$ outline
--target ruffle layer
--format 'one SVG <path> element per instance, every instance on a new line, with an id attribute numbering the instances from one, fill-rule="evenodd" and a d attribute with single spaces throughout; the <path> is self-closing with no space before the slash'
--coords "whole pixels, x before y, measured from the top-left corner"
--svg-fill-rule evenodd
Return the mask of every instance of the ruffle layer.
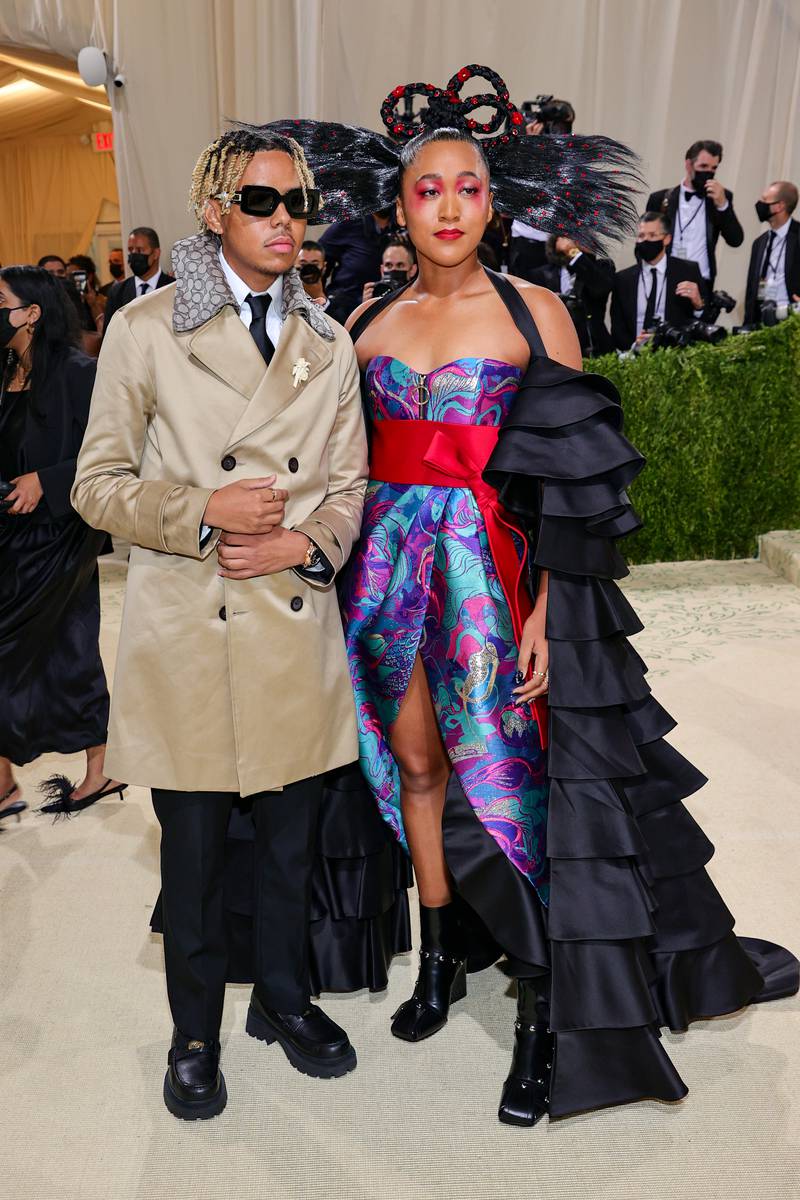
<path id="1" fill-rule="evenodd" d="M 388 982 L 388 969 L 394 955 L 411 949 L 411 933 L 407 890 L 412 884 L 410 861 L 383 823 L 357 764 L 330 774 L 323 797 L 312 885 L 309 968 L 313 995 L 328 991 L 383 990 Z M 252 919 L 254 827 L 247 802 L 233 807 L 226 843 L 225 912 L 229 957 L 228 982 L 252 983 Z M 150 925 L 155 932 L 163 932 L 160 896 Z"/>
<path id="2" fill-rule="evenodd" d="M 460 850 L 445 837 L 447 855 L 460 889 L 514 960 L 526 945 L 539 974 L 544 958 L 551 968 L 551 1027 L 557 1035 L 550 1110 L 553 1116 L 648 1097 L 677 1101 L 687 1092 L 657 1037 L 659 1025 L 683 1031 L 691 1020 L 733 1011 L 754 1000 L 798 990 L 798 963 L 790 953 L 768 943 L 741 943 L 733 933 L 733 918 L 705 871 L 714 847 L 681 802 L 705 784 L 705 777 L 663 739 L 676 723 L 650 693 L 644 663 L 626 639 L 643 627 L 614 581 L 628 573 L 614 540 L 640 527 L 625 490 L 645 463 L 623 434 L 620 402 L 610 381 L 539 359 L 522 383 L 484 476 L 530 532 L 535 568 L 549 570 L 547 629 L 550 649 L 549 807 L 547 848 L 550 870 L 550 907 L 533 939 L 532 899 L 522 903 L 494 854 L 473 837 Z M 538 940 L 546 922 L 544 955 Z M 452 828 L 463 833 L 466 814 Z"/>

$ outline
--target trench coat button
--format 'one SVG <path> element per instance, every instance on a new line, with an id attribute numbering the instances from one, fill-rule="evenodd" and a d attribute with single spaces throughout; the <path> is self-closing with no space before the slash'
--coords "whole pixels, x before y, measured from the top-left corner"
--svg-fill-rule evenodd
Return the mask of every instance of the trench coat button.
<path id="1" fill-rule="evenodd" d="M 232 471 L 236 466 L 236 458 L 232 455 L 229 454 L 224 456 L 221 462 L 222 468 L 226 471 Z"/>
<path id="2" fill-rule="evenodd" d="M 227 619 L 226 608 L 225 606 L 222 606 L 219 611 L 218 615 L 221 620 L 224 621 Z"/>
<path id="3" fill-rule="evenodd" d="M 299 468 L 299 464 L 297 458 L 293 457 L 288 461 L 288 468 L 291 473 L 296 473 Z"/>
<path id="4" fill-rule="evenodd" d="M 300 596 L 296 596 L 292 598 L 290 605 L 293 612 L 298 612 L 302 609 L 303 605 L 303 600 Z"/>

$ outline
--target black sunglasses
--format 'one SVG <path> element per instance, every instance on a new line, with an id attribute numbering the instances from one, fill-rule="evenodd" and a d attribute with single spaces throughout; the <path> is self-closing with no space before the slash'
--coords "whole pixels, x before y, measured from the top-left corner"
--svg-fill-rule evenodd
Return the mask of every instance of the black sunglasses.
<path id="1" fill-rule="evenodd" d="M 293 188 L 282 194 L 272 187 L 257 185 L 247 185 L 226 197 L 233 203 L 238 203 L 244 214 L 260 217 L 268 217 L 273 215 L 282 202 L 292 219 L 312 219 L 318 215 L 320 204 L 320 192 L 316 189 Z"/>

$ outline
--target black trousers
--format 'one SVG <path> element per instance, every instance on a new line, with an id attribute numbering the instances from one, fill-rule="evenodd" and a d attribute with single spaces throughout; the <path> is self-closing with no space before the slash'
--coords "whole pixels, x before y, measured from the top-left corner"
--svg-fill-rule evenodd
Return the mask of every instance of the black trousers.
<path id="1" fill-rule="evenodd" d="M 189 1038 L 206 1041 L 219 1037 L 227 969 L 227 950 L 224 917 L 225 838 L 234 794 L 213 792 L 191 793 L 152 789 L 153 805 L 161 827 L 161 866 L 165 964 L 169 1002 L 175 1026 Z M 312 871 L 323 777 L 319 776 L 288 785 L 280 792 L 264 792 L 253 797 L 253 813 L 256 830 L 253 954 L 256 991 L 262 1003 L 283 1013 L 303 1013 L 309 1002 L 309 927 Z"/>

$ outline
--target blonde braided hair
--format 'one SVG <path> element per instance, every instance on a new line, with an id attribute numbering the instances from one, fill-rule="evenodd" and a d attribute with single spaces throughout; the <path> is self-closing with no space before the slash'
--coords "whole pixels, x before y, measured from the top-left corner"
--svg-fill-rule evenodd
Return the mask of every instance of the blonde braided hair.
<path id="1" fill-rule="evenodd" d="M 229 212 L 232 202 L 230 198 L 235 191 L 248 165 L 256 153 L 277 150 L 288 154 L 293 160 L 306 201 L 307 191 L 314 188 L 314 178 L 301 147 L 293 138 L 273 133 L 265 134 L 252 127 L 240 126 L 221 135 L 205 149 L 198 159 L 192 173 L 188 208 L 195 214 L 200 232 L 209 230 L 205 215 L 207 202 L 211 199 L 219 199 L 223 213 Z"/>

